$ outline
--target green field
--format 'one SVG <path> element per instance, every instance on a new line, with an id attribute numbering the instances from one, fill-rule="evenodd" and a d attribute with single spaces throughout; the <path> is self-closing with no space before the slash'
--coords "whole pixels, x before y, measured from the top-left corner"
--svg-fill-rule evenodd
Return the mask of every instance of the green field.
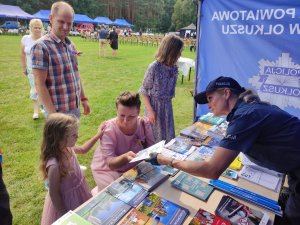
<path id="1" fill-rule="evenodd" d="M 29 97 L 29 84 L 27 79 L 22 73 L 20 61 L 20 36 L 10 36 L 0 35 L 0 126 L 0 147 L 3 151 L 4 164 L 3 165 L 4 179 L 10 195 L 14 223 L 19 225 L 40 224 L 40 220 L 46 193 L 43 182 L 40 178 L 39 168 L 39 155 L 43 124 L 45 120 L 43 116 L 38 120 L 32 121 L 32 106 Z M 137 91 L 143 79 L 144 73 L 149 63 L 153 61 L 157 47 L 151 46 L 141 46 L 126 44 L 120 44 L 117 58 L 110 57 L 111 52 L 108 46 L 108 58 L 102 58 L 98 57 L 98 42 L 86 41 L 77 37 L 72 38 L 78 49 L 84 53 L 79 59 L 79 67 L 85 92 L 89 100 L 92 111 L 90 115 L 81 117 L 78 143 L 81 144 L 95 134 L 100 123 L 115 116 L 115 99 L 119 93 L 125 90 Z M 190 82 L 186 77 L 181 85 L 181 78 L 177 81 L 176 96 L 173 101 L 176 133 L 181 129 L 191 124 L 193 119 L 193 100 L 189 91 L 193 91 L 195 74 L 193 70 Z M 88 167 L 86 175 L 90 189 L 95 186 L 89 166 L 94 152 L 95 146 L 88 154 L 78 157 L 81 164 Z M 195 58 L 195 53 L 185 49 L 182 55 L 184 57 Z"/>

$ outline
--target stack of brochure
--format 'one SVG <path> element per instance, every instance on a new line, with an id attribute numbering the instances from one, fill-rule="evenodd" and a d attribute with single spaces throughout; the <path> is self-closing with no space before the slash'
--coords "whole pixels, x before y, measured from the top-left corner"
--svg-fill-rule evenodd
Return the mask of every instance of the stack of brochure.
<path id="1" fill-rule="evenodd" d="M 120 200 L 128 204 L 133 207 L 135 207 L 139 205 L 149 193 L 139 185 L 135 183 L 125 179 L 121 179 L 123 180 L 117 180 L 112 183 L 106 190 L 108 193 Z"/>
<path id="2" fill-rule="evenodd" d="M 163 167 L 159 166 L 154 166 L 149 163 L 145 162 L 141 162 L 141 163 L 137 165 L 131 169 L 125 172 L 123 175 L 124 178 L 141 186 L 146 190 L 148 191 L 152 191 L 154 189 L 162 183 L 169 178 L 169 173 L 166 171 L 164 171 Z"/>
<path id="3" fill-rule="evenodd" d="M 156 224 L 175 225 L 179 225 L 183 224 L 186 218 L 189 214 L 189 210 L 181 206 L 176 204 L 173 202 L 159 196 L 153 193 L 151 193 L 142 203 L 137 209 L 139 211 L 154 219 L 155 222 L 149 224 Z"/>
<path id="4" fill-rule="evenodd" d="M 208 113 L 204 115 L 202 115 L 199 119 L 199 121 L 205 123 L 213 125 L 218 125 L 224 122 L 226 120 L 222 117 L 218 117 L 213 115 L 213 113 Z"/>
<path id="5" fill-rule="evenodd" d="M 242 169 L 239 173 L 239 177 L 247 180 L 254 183 L 265 187 L 274 191 L 279 192 L 280 190 L 281 184 L 283 180 L 284 174 L 262 167 L 254 163 L 249 160 L 246 155 L 242 154 L 242 164 L 244 165 Z"/>
<path id="6" fill-rule="evenodd" d="M 226 132 L 228 127 L 228 122 L 224 122 L 218 125 L 215 125 L 209 129 L 208 130 L 207 132 L 208 136 L 221 140 L 222 139 L 226 136 Z"/>
<path id="7" fill-rule="evenodd" d="M 208 136 L 207 132 L 210 127 L 211 129 L 212 125 L 206 124 L 201 122 L 197 122 L 192 125 L 180 131 L 180 135 L 192 138 L 193 139 L 200 141 L 204 141 Z"/>
<path id="8" fill-rule="evenodd" d="M 90 201 L 77 211 L 75 212 L 80 216 L 82 217 L 86 220 L 93 224 L 117 224 L 118 221 L 131 209 L 130 205 L 118 199 L 107 192 L 102 192 L 96 196 Z"/>
<path id="9" fill-rule="evenodd" d="M 215 188 L 204 181 L 192 175 L 188 174 L 184 172 L 181 172 L 177 178 L 171 182 L 172 187 L 176 188 L 185 192 L 203 201 L 207 201 L 209 197 L 214 189 Z"/>
<path id="10" fill-rule="evenodd" d="M 165 149 L 166 148 L 175 152 L 186 155 L 189 155 L 195 150 L 196 146 L 194 146 L 192 140 L 186 137 L 180 137 L 180 136 L 173 139 L 165 145 Z"/>
<path id="11" fill-rule="evenodd" d="M 64 215 L 52 224 L 53 225 L 91 225 L 93 224 L 89 222 L 80 216 L 75 213 L 76 212 L 70 211 Z"/>

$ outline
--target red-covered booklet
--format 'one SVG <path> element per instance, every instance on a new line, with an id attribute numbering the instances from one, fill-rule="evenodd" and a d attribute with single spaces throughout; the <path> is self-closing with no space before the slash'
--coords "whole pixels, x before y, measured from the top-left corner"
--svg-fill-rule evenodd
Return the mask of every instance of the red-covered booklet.
<path id="1" fill-rule="evenodd" d="M 227 220 L 233 225 L 267 225 L 269 220 L 269 214 L 268 214 L 263 211 L 253 209 L 248 206 L 241 203 L 229 196 L 223 196 L 216 210 L 215 211 L 216 215 L 217 215 Z"/>
<path id="2" fill-rule="evenodd" d="M 230 225 L 230 223 L 223 219 L 215 215 L 204 210 L 200 208 L 189 224 L 190 225 Z"/>

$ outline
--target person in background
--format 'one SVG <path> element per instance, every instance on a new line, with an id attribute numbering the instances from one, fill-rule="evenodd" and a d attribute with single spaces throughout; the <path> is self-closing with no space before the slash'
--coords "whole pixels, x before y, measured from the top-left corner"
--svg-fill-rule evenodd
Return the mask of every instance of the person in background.
<path id="1" fill-rule="evenodd" d="M 32 65 L 34 78 L 37 91 L 40 101 L 43 105 L 47 115 L 56 112 L 60 112 L 68 114 L 73 114 L 80 118 L 80 104 L 82 104 L 84 110 L 83 114 L 90 114 L 90 107 L 88 103 L 88 99 L 85 95 L 79 73 L 77 57 L 78 53 L 73 43 L 67 37 L 73 25 L 74 11 L 72 7 L 67 2 L 55 2 L 51 8 L 51 13 L 49 17 L 51 25 L 51 31 L 36 42 L 32 49 Z"/>
<path id="2" fill-rule="evenodd" d="M 127 26 L 124 30 L 124 36 L 128 36 L 128 29 Z"/>
<path id="3" fill-rule="evenodd" d="M 106 57 L 107 41 L 108 36 L 108 32 L 105 28 L 104 25 L 101 25 L 100 30 L 98 33 L 99 43 L 99 56 L 103 55 L 103 57 Z"/>
<path id="4" fill-rule="evenodd" d="M 110 42 L 110 45 L 112 49 L 112 56 L 115 57 L 116 57 L 117 52 L 118 48 L 118 32 L 117 34 L 116 28 L 117 27 L 113 26 L 111 32 L 109 34 L 108 38 Z"/>
<path id="5" fill-rule="evenodd" d="M 145 106 L 145 114 L 149 119 L 152 124 L 153 131 L 156 143 L 163 140 L 169 141 L 175 137 L 175 133 L 172 103 L 172 99 L 175 95 L 175 88 L 178 75 L 178 68 L 176 64 L 181 54 L 184 44 L 181 38 L 174 35 L 166 35 L 162 40 L 156 56 L 156 60 L 150 64 L 145 74 L 142 85 L 139 90 L 143 97 Z"/>
<path id="6" fill-rule="evenodd" d="M 2 177 L 2 152 L 0 148 L 0 219 L 1 225 L 12 225 L 12 214 L 10 208 L 9 198 L 9 194 L 8 193 Z"/>
<path id="7" fill-rule="evenodd" d="M 208 83 L 206 90 L 196 95 L 194 100 L 199 104 L 208 104 L 209 108 L 215 116 L 227 115 L 227 120 L 229 123 L 226 135 L 221 141 L 212 157 L 209 161 L 197 162 L 188 160 L 184 161 L 176 160 L 158 154 L 152 159 L 154 163 L 158 162 L 159 164 L 164 165 L 168 164 L 178 169 L 194 175 L 204 177 L 210 179 L 218 179 L 220 176 L 237 156 L 241 152 L 248 156 L 254 163 L 272 170 L 288 174 L 288 181 L 290 194 L 285 207 L 284 218 L 284 224 L 294 225 L 299 224 L 300 218 L 300 119 L 284 111 L 278 107 L 262 101 L 252 90 L 247 90 L 241 87 L 237 81 L 230 77 L 222 77 L 222 76 Z"/>
<path id="8" fill-rule="evenodd" d="M 41 161 L 40 168 L 42 173 L 43 179 L 47 179 L 49 188 L 45 200 L 41 224 L 44 225 L 51 224 L 64 214 L 78 207 L 92 196 L 81 170 L 77 159 L 75 153 L 79 154 L 83 154 L 89 151 L 93 146 L 101 137 L 103 133 L 103 128 L 99 127 L 97 134 L 81 146 L 75 146 L 78 138 L 78 128 L 79 120 L 73 115 L 68 115 L 60 113 L 54 113 L 49 115 L 44 126 L 42 146 L 41 147 Z"/>
<path id="9" fill-rule="evenodd" d="M 41 20 L 39 19 L 32 19 L 29 24 L 30 31 L 30 35 L 26 35 L 22 37 L 21 44 L 21 63 L 23 71 L 23 74 L 28 78 L 30 86 L 30 98 L 32 99 L 33 105 L 33 115 L 32 117 L 34 120 L 39 118 L 39 111 L 40 105 L 38 99 L 38 95 L 35 86 L 34 79 L 32 71 L 31 49 L 35 42 L 40 38 L 41 38 L 43 30 L 43 24 Z"/>
<path id="10" fill-rule="evenodd" d="M 51 29 L 51 24 L 49 23 L 47 27 L 47 33 L 50 33 Z"/>
<path id="11" fill-rule="evenodd" d="M 139 117 L 140 108 L 141 102 L 138 93 L 130 92 L 126 91 L 119 95 L 116 102 L 117 117 L 110 120 L 106 121 L 101 140 L 100 145 L 95 151 L 91 166 L 94 179 L 97 184 L 99 192 L 119 177 L 126 171 L 130 169 L 136 165 L 136 163 L 129 163 L 135 156 L 137 152 L 154 144 L 154 138 L 149 121 Z"/>

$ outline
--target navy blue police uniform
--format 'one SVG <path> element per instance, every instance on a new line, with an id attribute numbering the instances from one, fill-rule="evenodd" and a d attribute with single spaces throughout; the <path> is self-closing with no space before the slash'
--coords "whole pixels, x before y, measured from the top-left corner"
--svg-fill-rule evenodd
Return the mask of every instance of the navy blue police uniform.
<path id="1" fill-rule="evenodd" d="M 288 174 L 288 179 L 290 194 L 285 209 L 286 224 L 293 225 L 300 225 L 300 121 L 297 117 L 293 116 L 276 106 L 266 103 L 258 101 L 247 103 L 240 98 L 227 116 L 227 120 L 229 123 L 226 135 L 220 142 L 220 147 L 244 153 L 253 161 L 257 164 L 267 168 Z M 231 77 L 226 77 L 220 76 L 208 84 L 205 91 L 198 93 L 194 98 L 198 104 L 208 104 L 207 93 L 215 91 L 222 88 L 229 88 L 234 94 L 239 95 L 247 90 Z"/>
<path id="2" fill-rule="evenodd" d="M 242 152 L 248 156 L 257 164 L 279 172 L 288 174 L 289 187 L 291 192 L 285 210 L 285 215 L 290 219 L 289 224 L 297 224 L 300 220 L 300 121 L 297 117 L 293 116 L 274 105 L 262 102 L 247 103 L 241 100 L 238 100 L 231 112 L 226 116 L 229 123 L 225 138 L 220 141 L 220 146 L 232 150 Z"/>

